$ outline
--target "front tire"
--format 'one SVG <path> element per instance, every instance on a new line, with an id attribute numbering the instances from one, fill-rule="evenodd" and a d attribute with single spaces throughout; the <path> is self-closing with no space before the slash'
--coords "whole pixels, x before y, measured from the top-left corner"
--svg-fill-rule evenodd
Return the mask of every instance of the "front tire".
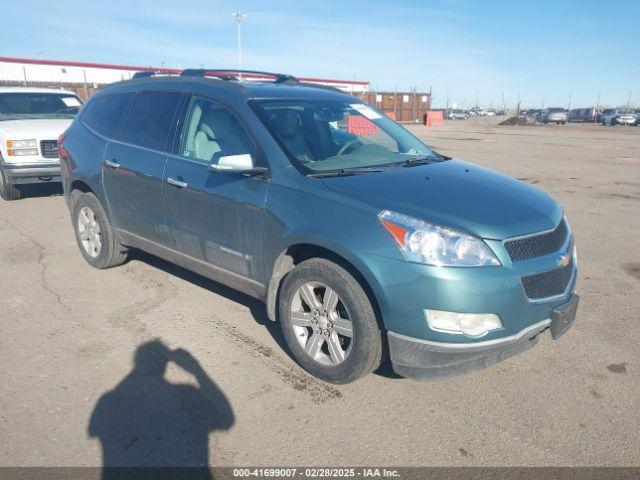
<path id="1" fill-rule="evenodd" d="M 284 278 L 278 300 L 280 325 L 285 339 L 291 352 L 300 365 L 313 376 L 334 384 L 344 384 L 352 382 L 370 373 L 380 365 L 382 354 L 382 340 L 375 313 L 370 300 L 360 284 L 347 270 L 329 260 L 314 258 L 300 263 Z"/>
<path id="2" fill-rule="evenodd" d="M 21 198 L 22 194 L 21 190 L 16 186 L 12 184 L 9 177 L 5 173 L 1 168 L 0 171 L 0 197 L 6 201 L 10 201 L 17 200 Z"/>
<path id="3" fill-rule="evenodd" d="M 104 269 L 119 265 L 125 262 L 127 258 L 127 249 L 119 243 L 115 236 L 107 214 L 98 200 L 92 193 L 83 193 L 76 197 L 73 208 L 72 218 L 77 244 L 85 260 L 92 266 L 99 269 Z"/>

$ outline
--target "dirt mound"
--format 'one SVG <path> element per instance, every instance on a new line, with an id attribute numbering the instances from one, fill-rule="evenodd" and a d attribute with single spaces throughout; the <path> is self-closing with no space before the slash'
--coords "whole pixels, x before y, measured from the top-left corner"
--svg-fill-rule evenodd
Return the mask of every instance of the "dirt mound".
<path id="1" fill-rule="evenodd" d="M 530 126 L 537 125 L 535 121 L 525 116 L 513 116 L 498 124 L 501 125 L 513 125 Z"/>

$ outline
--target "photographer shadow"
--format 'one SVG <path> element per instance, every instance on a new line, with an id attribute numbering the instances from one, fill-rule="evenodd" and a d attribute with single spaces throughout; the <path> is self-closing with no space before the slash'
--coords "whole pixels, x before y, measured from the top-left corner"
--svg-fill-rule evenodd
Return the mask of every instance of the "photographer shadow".
<path id="1" fill-rule="evenodd" d="M 103 459 L 102 479 L 143 478 L 174 478 L 179 471 L 183 475 L 187 469 L 189 478 L 212 479 L 209 467 L 209 433 L 218 430 L 228 430 L 234 423 L 233 411 L 225 395 L 191 355 L 185 350 L 169 350 L 162 342 L 155 340 L 139 346 L 135 353 L 133 369 L 114 389 L 104 394 L 96 404 L 88 426 L 88 435 L 99 439 L 102 445 Z M 192 375 L 199 386 L 169 383 L 164 377 L 168 362 L 173 362 Z"/>

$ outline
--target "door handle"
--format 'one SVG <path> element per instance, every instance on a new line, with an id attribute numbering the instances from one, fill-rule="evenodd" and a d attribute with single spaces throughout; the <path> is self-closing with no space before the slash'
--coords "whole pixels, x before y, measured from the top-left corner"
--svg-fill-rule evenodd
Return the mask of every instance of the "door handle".
<path id="1" fill-rule="evenodd" d="M 116 169 L 120 167 L 120 165 L 115 159 L 113 160 L 104 160 L 104 165 Z"/>
<path id="2" fill-rule="evenodd" d="M 168 179 L 167 177 L 167 183 L 180 188 L 184 188 L 188 186 L 187 182 L 186 182 L 169 177 Z"/>

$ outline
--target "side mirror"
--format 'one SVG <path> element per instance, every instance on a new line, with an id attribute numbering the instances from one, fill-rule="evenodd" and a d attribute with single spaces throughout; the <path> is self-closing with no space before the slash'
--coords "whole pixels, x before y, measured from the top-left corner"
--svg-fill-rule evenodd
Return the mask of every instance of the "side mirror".
<path id="1" fill-rule="evenodd" d="M 267 167 L 255 167 L 253 158 L 251 154 L 238 154 L 240 155 L 214 156 L 212 163 L 210 165 L 210 169 L 217 172 L 224 173 L 255 174 L 263 173 L 267 171 Z"/>

